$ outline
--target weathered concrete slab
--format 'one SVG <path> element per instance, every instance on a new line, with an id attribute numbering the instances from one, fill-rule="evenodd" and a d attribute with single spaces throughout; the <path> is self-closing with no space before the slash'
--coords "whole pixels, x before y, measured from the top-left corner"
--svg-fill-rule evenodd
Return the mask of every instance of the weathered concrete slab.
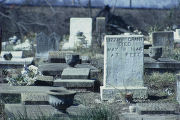
<path id="1" fill-rule="evenodd" d="M 0 64 L 9 65 L 22 65 L 27 64 L 25 65 L 30 64 L 31 64 L 33 60 L 33 57 L 28 57 L 30 58 L 13 58 L 10 60 L 5 60 L 2 58 L 0 58 L 1 63 Z"/>
<path id="2" fill-rule="evenodd" d="M 49 101 L 48 103 L 49 98 L 47 94 L 45 93 L 21 93 L 21 100 L 22 104 L 27 105 L 49 105 Z"/>
<path id="3" fill-rule="evenodd" d="M 48 57 L 48 62 L 51 63 L 66 63 L 65 58 L 66 54 L 74 54 L 74 52 L 72 51 L 52 51 L 47 54 L 49 54 Z"/>
<path id="4" fill-rule="evenodd" d="M 0 84 L 0 94 L 3 93 L 9 94 L 13 94 L 13 93 L 15 94 L 28 93 L 28 92 L 33 93 L 45 93 L 49 91 L 49 90 L 60 89 L 65 90 L 65 88 L 61 87 L 56 87 L 42 86 L 11 86 L 8 84 Z"/>
<path id="5" fill-rule="evenodd" d="M 89 77 L 90 69 L 88 68 L 73 68 L 67 67 L 69 68 L 64 69 L 61 76 L 62 79 L 88 79 Z"/>
<path id="6" fill-rule="evenodd" d="M 137 113 L 142 114 L 174 114 L 177 110 L 178 104 L 170 103 L 137 103 L 136 105 L 136 109 Z"/>
<path id="7" fill-rule="evenodd" d="M 42 73 L 43 75 L 50 76 L 61 76 L 62 72 L 65 68 L 70 67 L 65 63 L 46 63 L 48 64 L 43 64 L 38 67 L 38 68 Z"/>
<path id="8" fill-rule="evenodd" d="M 173 59 L 167 58 L 159 58 L 158 61 L 153 59 L 149 57 L 145 57 L 144 60 L 144 65 L 145 69 L 180 69 L 180 62 Z"/>
<path id="9" fill-rule="evenodd" d="M 121 115 L 119 115 L 119 119 L 124 120 L 179 120 L 180 117 L 177 115 L 142 115 L 131 113 L 124 113 Z"/>
<path id="10" fill-rule="evenodd" d="M 12 54 L 12 58 L 22 58 L 23 54 L 23 52 L 21 51 L 2 51 L 0 57 L 1 58 L 3 58 L 4 54 L 11 53 Z"/>
<path id="11" fill-rule="evenodd" d="M 44 76 L 38 75 L 36 78 L 36 82 L 35 83 L 36 85 L 45 86 L 52 86 L 53 84 L 54 79 L 53 78 L 52 76 Z"/>
<path id="12" fill-rule="evenodd" d="M 145 87 L 106 87 L 102 86 L 100 90 L 102 100 L 106 100 L 113 99 L 121 97 L 121 94 L 125 94 L 129 93 L 133 94 L 133 98 L 138 99 L 143 99 L 147 97 L 147 90 L 149 90 Z"/>
<path id="13" fill-rule="evenodd" d="M 51 119 L 48 117 L 60 117 L 66 119 L 64 118 L 68 116 L 63 113 L 59 111 L 50 105 L 29 105 L 13 104 L 5 104 L 5 111 L 9 118 L 11 118 L 11 119 L 15 117 L 16 118 L 33 119 L 47 118 Z"/>
<path id="14" fill-rule="evenodd" d="M 94 88 L 95 82 L 95 80 L 83 79 L 58 79 L 54 81 L 54 86 L 64 87 L 69 88 Z"/>

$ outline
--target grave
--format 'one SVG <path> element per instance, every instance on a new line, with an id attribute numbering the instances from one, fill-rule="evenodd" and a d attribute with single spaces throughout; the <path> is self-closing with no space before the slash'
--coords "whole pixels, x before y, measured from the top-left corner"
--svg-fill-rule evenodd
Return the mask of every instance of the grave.
<path id="1" fill-rule="evenodd" d="M 49 44 L 48 48 L 49 46 L 49 51 L 58 51 L 59 50 L 60 42 L 60 38 L 56 33 L 52 33 L 49 37 L 48 44 Z"/>
<path id="2" fill-rule="evenodd" d="M 51 63 L 66 63 L 65 58 L 66 54 L 74 54 L 74 52 L 72 51 L 50 51 L 48 57 L 48 62 Z"/>
<path id="3" fill-rule="evenodd" d="M 21 93 L 21 100 L 22 104 L 27 105 L 49 105 L 49 101 L 48 103 L 49 98 L 47 94 L 45 93 L 33 93 L 30 92 L 26 93 Z"/>
<path id="4" fill-rule="evenodd" d="M 169 56 L 172 52 L 174 48 L 174 36 L 173 32 L 169 31 L 166 32 L 162 31 L 160 32 L 156 32 L 152 33 L 152 46 L 162 46 L 163 48 L 162 57 L 169 57 Z"/>
<path id="5" fill-rule="evenodd" d="M 143 59 L 144 55 L 143 51 L 144 47 L 144 40 L 143 36 L 139 35 L 109 35 L 105 36 L 105 42 L 104 53 L 105 51 L 104 58 L 104 84 L 100 89 L 101 96 L 101 100 L 107 100 L 114 99 L 120 94 L 124 94 L 131 93 L 134 99 L 135 98 L 142 99 L 147 98 L 147 88 L 143 86 L 143 69 L 144 61 Z"/>
<path id="6" fill-rule="evenodd" d="M 52 86 L 53 85 L 53 81 L 54 81 L 52 76 L 44 76 L 38 75 L 36 78 L 36 80 L 35 85 L 42 86 Z"/>
<path id="7" fill-rule="evenodd" d="M 101 33 L 101 34 L 106 32 L 106 24 L 105 17 L 97 17 L 96 20 L 96 31 L 97 33 Z"/>
<path id="8" fill-rule="evenodd" d="M 51 51 L 55 51 L 59 50 L 59 45 L 60 41 L 59 37 L 56 33 L 52 33 L 49 37 L 45 34 L 41 32 L 41 33 L 38 34 L 36 39 L 37 43 L 36 56 L 37 58 L 41 57 L 39 58 L 43 57 L 41 58 L 47 58 L 48 56 L 48 52 Z"/>
<path id="9" fill-rule="evenodd" d="M 89 48 L 91 46 L 92 36 L 92 18 L 71 18 L 70 21 L 70 33 L 69 42 L 64 44 L 63 49 L 75 49 L 79 47 Z"/>
<path id="10" fill-rule="evenodd" d="M 170 103 L 137 103 L 136 106 L 136 112 L 139 114 L 175 114 L 177 110 L 178 104 Z"/>
<path id="11" fill-rule="evenodd" d="M 69 88 L 83 88 L 90 89 L 94 90 L 95 80 L 93 80 L 89 79 L 90 71 L 90 69 L 88 68 L 73 68 L 67 67 L 69 68 L 64 69 L 62 75 L 61 74 L 61 79 L 56 79 L 54 82 L 54 86 L 57 86 Z"/>
<path id="12" fill-rule="evenodd" d="M 180 74 L 176 74 L 176 99 L 179 104 L 180 104 Z"/>
<path id="13" fill-rule="evenodd" d="M 1 58 L 3 58 L 4 54 L 6 54 L 11 53 L 13 58 L 22 58 L 23 54 L 23 52 L 21 51 L 1 51 L 0 59 Z"/>
<path id="14" fill-rule="evenodd" d="M 41 71 L 43 75 L 48 76 L 55 76 L 53 77 L 57 76 L 61 77 L 61 75 L 64 69 L 68 67 L 69 66 L 65 63 L 47 63 L 43 64 L 38 67 L 39 71 Z"/>
<path id="15" fill-rule="evenodd" d="M 33 119 L 40 119 L 44 118 L 49 119 L 47 118 L 51 119 L 51 117 L 56 117 L 60 118 L 59 117 L 63 119 L 68 119 L 66 114 L 63 113 L 59 111 L 50 105 L 30 105 L 14 104 L 5 104 L 5 112 L 10 119 L 16 118 Z"/>
<path id="16" fill-rule="evenodd" d="M 38 34 L 37 35 L 36 41 L 37 41 L 36 56 L 37 58 L 41 57 L 45 58 L 44 57 L 46 58 L 48 55 L 49 48 L 48 45 L 49 45 L 48 40 L 48 36 L 42 32 Z"/>
<path id="17" fill-rule="evenodd" d="M 90 69 L 88 68 L 67 68 L 63 70 L 61 77 L 63 79 L 88 79 L 89 77 Z"/>

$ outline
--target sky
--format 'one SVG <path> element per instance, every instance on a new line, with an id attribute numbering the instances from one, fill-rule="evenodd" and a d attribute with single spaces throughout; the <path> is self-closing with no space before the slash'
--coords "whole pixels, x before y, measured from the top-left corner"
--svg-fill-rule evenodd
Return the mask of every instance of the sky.
<path id="1" fill-rule="evenodd" d="M 180 0 L 91 0 L 91 3 L 93 7 L 102 7 L 106 5 L 114 6 L 124 8 L 128 8 L 130 7 L 130 3 L 133 8 L 170 8 L 170 7 L 178 5 L 178 3 Z M 54 5 L 59 5 L 64 6 L 62 5 L 68 6 L 72 6 L 72 0 L 47 0 L 50 2 L 58 1 L 55 3 L 52 4 Z M 75 6 L 81 5 L 86 6 L 87 6 L 88 2 L 88 0 L 74 0 L 75 2 Z M 22 2 L 26 0 L 6 0 L 5 4 L 6 3 L 11 4 L 18 4 L 22 3 L 24 3 Z M 37 5 L 38 2 L 36 1 L 45 1 L 43 0 L 28 0 L 35 5 Z M 0 0 L 1 1 L 3 0 Z M 79 1 L 81 2 L 78 2 Z"/>

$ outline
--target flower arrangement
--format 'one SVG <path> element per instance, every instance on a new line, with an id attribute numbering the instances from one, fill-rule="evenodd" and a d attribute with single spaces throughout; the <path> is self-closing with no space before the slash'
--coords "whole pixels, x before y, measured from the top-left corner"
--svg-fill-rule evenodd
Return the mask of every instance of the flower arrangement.
<path id="1" fill-rule="evenodd" d="M 36 80 L 36 76 L 39 74 L 38 69 L 36 66 L 32 65 L 31 65 L 28 67 L 27 68 L 24 64 L 24 67 L 20 74 L 11 75 L 7 77 L 7 80 L 10 85 L 18 85 L 25 86 L 29 86 L 34 84 Z"/>

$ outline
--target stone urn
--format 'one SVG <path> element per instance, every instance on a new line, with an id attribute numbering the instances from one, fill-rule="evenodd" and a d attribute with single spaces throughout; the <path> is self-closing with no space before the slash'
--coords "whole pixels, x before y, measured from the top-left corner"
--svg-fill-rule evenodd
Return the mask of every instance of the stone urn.
<path id="1" fill-rule="evenodd" d="M 3 58 L 6 60 L 11 60 L 13 56 L 12 55 L 11 53 L 7 53 L 3 55 Z"/>
<path id="2" fill-rule="evenodd" d="M 80 62 L 80 58 L 79 55 L 67 54 L 66 53 L 65 59 L 66 63 L 71 67 L 73 67 Z"/>
<path id="3" fill-rule="evenodd" d="M 50 105 L 51 105 L 57 109 L 63 112 L 65 112 L 67 108 L 73 104 L 74 97 L 76 93 L 75 91 L 72 91 L 64 89 L 61 89 L 57 90 L 51 90 L 48 92 L 49 100 Z"/>
<path id="4" fill-rule="evenodd" d="M 162 56 L 162 46 L 158 46 L 154 47 L 150 47 L 149 50 L 149 56 L 154 59 L 157 60 Z"/>

